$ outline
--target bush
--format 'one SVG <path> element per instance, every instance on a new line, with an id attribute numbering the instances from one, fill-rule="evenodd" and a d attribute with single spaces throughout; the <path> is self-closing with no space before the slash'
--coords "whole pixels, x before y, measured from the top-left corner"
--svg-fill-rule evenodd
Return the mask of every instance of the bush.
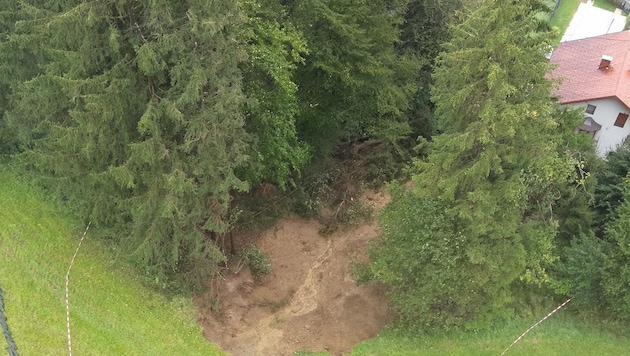
<path id="1" fill-rule="evenodd" d="M 493 318 L 507 315 L 506 305 L 510 298 L 504 281 L 497 282 L 497 277 L 489 275 L 484 270 L 485 265 L 470 262 L 468 255 L 473 250 L 466 238 L 459 233 L 455 217 L 447 212 L 444 205 L 438 202 L 420 198 L 405 191 L 396 192 L 392 188 L 393 200 L 384 211 L 380 219 L 383 234 L 383 238 L 374 242 L 370 249 L 371 265 L 365 270 L 357 270 L 361 281 L 375 280 L 386 283 L 389 287 L 389 295 L 398 313 L 400 327 L 412 331 L 418 331 L 439 328 L 447 329 L 463 327 L 475 328 L 485 325 Z"/>
<path id="2" fill-rule="evenodd" d="M 270 273 L 272 271 L 271 262 L 270 258 L 262 251 L 254 245 L 250 245 L 245 248 L 241 251 L 241 256 L 250 269 L 253 277 L 256 279 L 260 279 L 265 275 Z"/>
<path id="3" fill-rule="evenodd" d="M 373 214 L 373 208 L 359 199 L 354 199 L 354 197 L 344 199 L 337 207 L 335 214 L 326 222 L 324 227 L 320 230 L 320 234 L 325 235 L 329 235 L 341 229 L 358 226 L 363 221 L 370 219 Z"/>

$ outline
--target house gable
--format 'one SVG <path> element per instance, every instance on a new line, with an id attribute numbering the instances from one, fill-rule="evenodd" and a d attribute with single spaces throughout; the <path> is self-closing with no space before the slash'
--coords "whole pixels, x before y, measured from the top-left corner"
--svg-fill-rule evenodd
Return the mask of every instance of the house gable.
<path id="1" fill-rule="evenodd" d="M 559 80 L 559 84 L 555 93 L 559 98 L 561 104 L 582 107 L 585 111 L 585 120 L 591 119 L 598 125 L 592 125 L 587 129 L 592 130 L 601 124 L 600 130 L 590 132 L 597 144 L 598 154 L 603 157 L 610 151 L 615 149 L 630 133 L 630 126 L 625 115 L 630 115 L 630 30 L 616 33 L 572 41 L 562 42 L 552 54 L 550 60 L 553 69 L 547 77 Z M 586 113 L 587 107 L 590 113 Z M 586 120 L 584 124 L 588 126 Z"/>
<path id="2" fill-rule="evenodd" d="M 630 133 L 630 119 L 621 127 L 614 125 L 620 115 L 630 115 L 630 109 L 624 105 L 615 98 L 605 98 L 567 104 L 580 109 L 584 110 L 585 120 L 584 124 L 577 128 L 577 130 L 587 132 L 596 142 L 598 155 L 604 157 L 610 151 L 616 149 Z M 587 113 L 586 109 L 589 105 L 596 107 L 592 113 Z"/>

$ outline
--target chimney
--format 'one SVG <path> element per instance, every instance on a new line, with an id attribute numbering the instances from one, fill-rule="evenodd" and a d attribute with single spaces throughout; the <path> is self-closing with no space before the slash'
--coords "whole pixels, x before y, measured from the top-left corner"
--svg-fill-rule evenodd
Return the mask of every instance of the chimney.
<path id="1" fill-rule="evenodd" d="M 600 63 L 598 69 L 602 70 L 606 70 L 610 68 L 613 57 L 608 55 L 603 55 Z"/>

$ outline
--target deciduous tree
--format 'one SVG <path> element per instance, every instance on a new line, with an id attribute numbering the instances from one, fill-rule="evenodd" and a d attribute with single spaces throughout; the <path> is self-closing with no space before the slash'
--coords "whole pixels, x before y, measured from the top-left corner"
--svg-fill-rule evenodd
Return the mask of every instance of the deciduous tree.
<path id="1" fill-rule="evenodd" d="M 306 1 L 295 0 L 287 2 L 290 19 L 303 34 L 308 44 L 309 54 L 305 56 L 305 64 L 298 67 L 295 78 L 301 107 L 297 126 L 299 135 L 314 148 L 315 154 L 327 154 L 341 140 L 353 140 L 358 138 L 375 137 L 393 142 L 409 133 L 408 119 L 406 113 L 411 95 L 415 89 L 416 60 L 412 57 L 397 54 L 394 47 L 399 37 L 399 28 L 407 1 L 325 0 Z"/>
<path id="2" fill-rule="evenodd" d="M 284 188 L 291 180 L 291 174 L 299 171 L 310 160 L 310 147 L 297 137 L 296 120 L 299 116 L 298 87 L 294 80 L 294 74 L 297 66 L 304 63 L 304 57 L 308 52 L 307 44 L 301 33 L 289 21 L 285 7 L 277 0 L 264 2 L 249 0 L 241 3 L 248 18 L 242 36 L 245 40 L 248 59 L 240 65 L 244 76 L 243 85 L 244 93 L 249 99 L 246 103 L 246 129 L 253 137 L 250 165 L 246 171 L 245 176 L 250 183 L 256 184 L 263 180 L 275 182 Z"/>

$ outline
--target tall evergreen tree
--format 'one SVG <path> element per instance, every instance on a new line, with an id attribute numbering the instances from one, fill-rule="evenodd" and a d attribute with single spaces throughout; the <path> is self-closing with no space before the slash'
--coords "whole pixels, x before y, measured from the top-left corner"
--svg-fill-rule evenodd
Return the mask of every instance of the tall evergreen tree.
<path id="1" fill-rule="evenodd" d="M 617 208 L 625 201 L 625 189 L 623 180 L 630 171 L 630 141 L 627 140 L 615 150 L 608 153 L 604 162 L 593 173 L 597 179 L 597 183 L 594 193 L 593 209 L 595 213 L 595 222 L 594 227 L 599 236 L 604 236 L 606 225 L 617 219 Z"/>
<path id="2" fill-rule="evenodd" d="M 8 115 L 14 126 L 26 128 L 30 149 L 21 156 L 22 161 L 37 174 L 47 176 L 49 185 L 67 199 L 83 219 L 92 221 L 120 240 L 122 249 L 162 284 L 171 277 L 190 286 L 199 286 L 223 257 L 211 239 L 212 233 L 225 232 L 229 227 L 227 214 L 231 191 L 247 190 L 247 184 L 234 174 L 247 160 L 247 140 L 242 113 L 245 101 L 242 93 L 240 65 L 247 57 L 238 37 L 244 18 L 235 3 L 205 0 L 159 1 L 108 0 L 95 2 L 71 1 L 43 5 L 35 1 L 21 4 L 22 15 L 32 17 L 19 23 L 24 35 L 14 37 L 13 41 L 23 54 L 34 53 L 41 74 L 21 84 L 15 91 Z"/>
<path id="3" fill-rule="evenodd" d="M 617 209 L 617 216 L 606 227 L 606 240 L 601 277 L 601 284 L 604 303 L 607 310 L 614 318 L 626 321 L 630 319 L 630 224 L 627 223 L 630 219 L 630 182 L 628 176 L 624 180 L 623 202 Z"/>
<path id="4" fill-rule="evenodd" d="M 32 78 L 39 71 L 31 54 L 26 54 L 20 49 L 16 47 L 13 37 L 23 35 L 15 25 L 20 19 L 19 2 L 8 0 L 1 0 L 0 3 L 0 155 L 4 155 L 14 153 L 18 150 L 18 132 L 15 127 L 11 127 L 5 114 L 9 107 L 9 100 L 13 88 L 25 80 Z"/>
<path id="5" fill-rule="evenodd" d="M 439 325 L 476 327 L 509 313 L 509 303 L 514 300 L 513 288 L 521 282 L 542 283 L 546 281 L 545 267 L 553 261 L 553 245 L 556 228 L 551 209 L 556 198 L 554 186 L 565 182 L 573 173 L 573 163 L 558 154 L 557 146 L 560 139 L 553 113 L 555 105 L 551 97 L 551 84 L 545 77 L 549 65 L 544 55 L 551 38 L 547 23 L 540 14 L 547 6 L 536 1 L 490 0 L 482 2 L 451 30 L 454 35 L 438 58 L 432 91 L 439 128 L 445 132 L 435 138 L 427 162 L 418 163 L 419 173 L 414 176 L 414 198 L 407 197 L 403 200 L 411 205 L 416 199 L 429 208 L 418 214 L 428 214 L 415 222 L 397 221 L 395 215 L 388 224 L 398 227 L 391 234 L 386 231 L 381 247 L 375 249 L 373 273 L 396 288 L 404 288 L 403 294 L 397 296 L 404 320 L 416 328 Z M 381 254 L 396 250 L 400 259 L 395 263 Z M 405 224 L 411 224 L 409 229 L 401 229 Z"/>
<path id="6" fill-rule="evenodd" d="M 427 139 L 434 135 L 437 129 L 434 114 L 434 107 L 430 97 L 430 88 L 433 82 L 431 77 L 436 59 L 443 45 L 450 37 L 450 30 L 449 25 L 459 20 L 460 13 L 462 5 L 460 0 L 411 0 L 408 5 L 401 28 L 400 41 L 397 46 L 397 50 L 402 53 L 409 53 L 418 58 L 422 64 L 417 81 L 417 89 L 410 106 L 410 125 L 414 136 L 422 136 Z"/>

